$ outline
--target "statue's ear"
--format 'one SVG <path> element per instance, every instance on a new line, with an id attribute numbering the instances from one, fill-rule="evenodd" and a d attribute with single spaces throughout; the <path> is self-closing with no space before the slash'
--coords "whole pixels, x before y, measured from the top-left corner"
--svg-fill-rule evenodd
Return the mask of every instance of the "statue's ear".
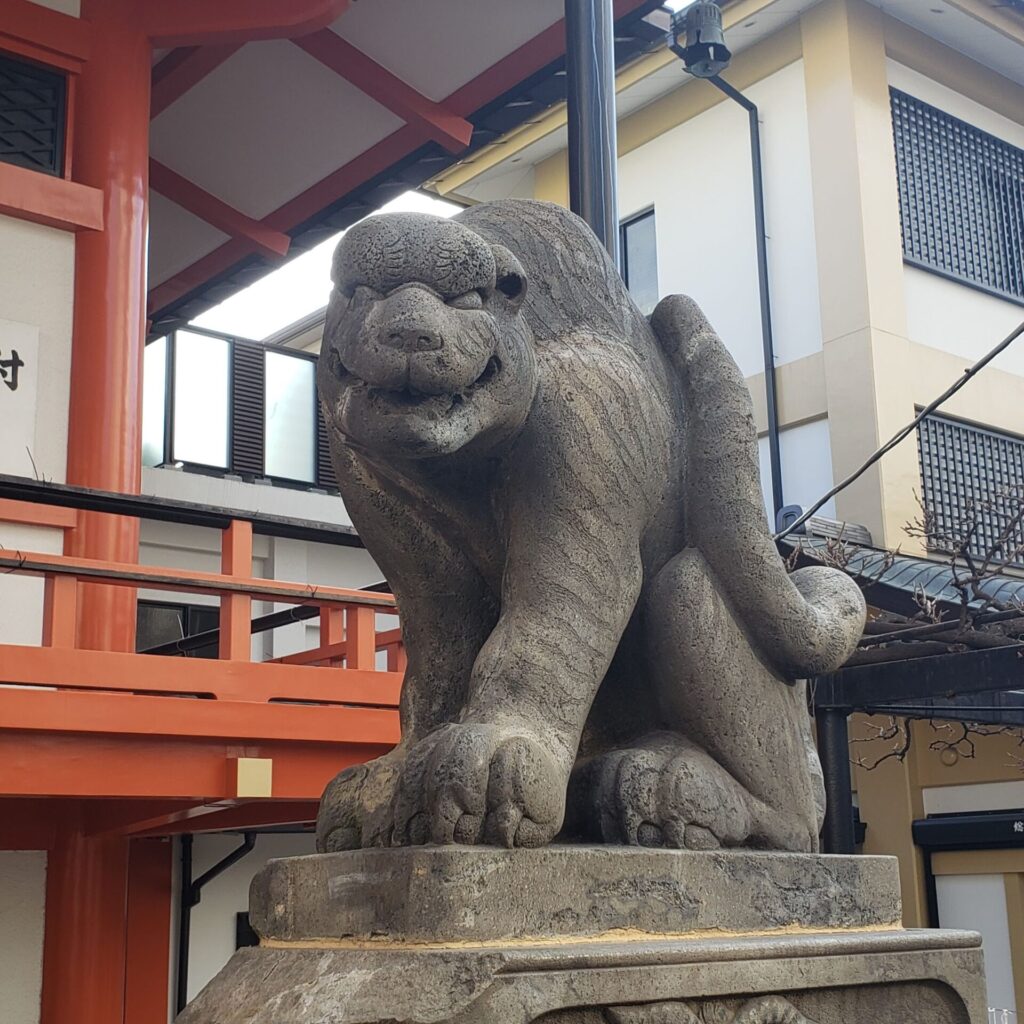
<path id="1" fill-rule="evenodd" d="M 501 245 L 497 244 L 492 246 L 496 265 L 496 291 L 504 296 L 513 308 L 517 308 L 525 297 L 527 286 L 527 278 L 519 261 L 508 249 Z"/>

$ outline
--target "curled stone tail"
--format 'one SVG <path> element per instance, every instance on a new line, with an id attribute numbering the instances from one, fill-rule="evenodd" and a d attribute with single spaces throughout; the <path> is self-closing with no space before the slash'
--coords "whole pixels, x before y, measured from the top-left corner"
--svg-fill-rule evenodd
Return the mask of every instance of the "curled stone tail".
<path id="1" fill-rule="evenodd" d="M 751 641 L 767 664 L 787 680 L 833 671 L 848 659 L 861 635 L 866 613 L 864 598 L 854 581 L 841 571 L 823 567 L 804 568 L 788 574 L 768 527 L 761 490 L 756 429 L 749 392 L 737 365 L 694 302 L 683 296 L 670 296 L 658 304 L 650 323 L 678 374 L 687 414 L 688 528 L 690 543 L 699 548 L 725 597 Z"/>

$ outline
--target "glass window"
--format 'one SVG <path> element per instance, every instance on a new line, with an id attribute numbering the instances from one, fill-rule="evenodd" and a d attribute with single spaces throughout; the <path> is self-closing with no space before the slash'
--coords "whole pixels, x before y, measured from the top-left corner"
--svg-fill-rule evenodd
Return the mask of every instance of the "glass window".
<path id="1" fill-rule="evenodd" d="M 219 628 L 219 609 L 215 606 L 176 605 L 145 601 L 138 601 L 137 611 L 136 651 L 144 653 L 152 649 Z M 218 657 L 218 642 L 214 641 L 182 653 L 187 657 L 213 659 Z"/>
<path id="2" fill-rule="evenodd" d="M 659 298 L 654 210 L 652 210 L 624 222 L 621 226 L 621 242 L 623 278 L 631 295 L 639 308 L 646 315 L 652 312 Z"/>
<path id="3" fill-rule="evenodd" d="M 165 460 L 165 418 L 167 399 L 167 338 L 163 337 L 148 343 L 144 350 L 143 383 L 142 456 L 143 465 L 152 467 L 162 465 Z"/>
<path id="4" fill-rule="evenodd" d="M 907 263 L 1018 302 L 1024 301 L 1024 150 L 893 88 L 890 92 L 904 258 Z"/>
<path id="5" fill-rule="evenodd" d="M 933 415 L 924 419 L 918 427 L 918 448 L 922 488 L 922 502 L 927 512 L 930 549 L 951 552 L 966 540 L 968 551 L 980 562 L 990 558 L 997 562 L 1008 561 L 1017 565 L 1024 565 L 1024 526 L 1019 522 L 1020 497 L 1024 492 L 1024 439 Z"/>
<path id="6" fill-rule="evenodd" d="M 60 177 L 64 172 L 64 148 L 67 83 L 63 73 L 5 56 L 0 56 L 0 161 Z"/>
<path id="7" fill-rule="evenodd" d="M 305 482 L 315 482 L 315 392 L 314 375 L 315 363 L 311 360 L 279 352 L 268 351 L 265 355 L 265 405 L 264 420 L 265 442 L 265 471 L 267 475 Z"/>
<path id="8" fill-rule="evenodd" d="M 231 347 L 229 341 L 179 330 L 175 335 L 174 350 L 174 403 L 173 460 L 221 468 L 228 467 L 229 421 L 229 376 Z"/>

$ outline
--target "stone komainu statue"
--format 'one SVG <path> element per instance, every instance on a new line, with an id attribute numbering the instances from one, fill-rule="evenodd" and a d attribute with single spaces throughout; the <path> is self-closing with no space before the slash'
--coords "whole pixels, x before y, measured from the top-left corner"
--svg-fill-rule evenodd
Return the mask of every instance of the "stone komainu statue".
<path id="1" fill-rule="evenodd" d="M 475 206 L 448 220 L 410 213 L 371 217 L 351 229 L 338 246 L 318 379 L 341 491 L 354 523 L 397 597 L 409 665 L 401 701 L 402 741 L 391 754 L 341 773 L 326 789 L 317 828 L 321 850 L 434 842 L 538 846 L 555 838 L 700 849 L 735 846 L 814 851 L 824 804 L 820 770 L 810 738 L 802 677 L 835 669 L 853 652 L 866 612 L 859 589 L 840 571 L 814 567 L 787 574 L 766 526 L 750 398 L 737 367 L 694 303 L 681 295 L 665 298 L 648 321 L 636 308 L 603 248 L 582 221 L 554 204 L 509 200 Z"/>

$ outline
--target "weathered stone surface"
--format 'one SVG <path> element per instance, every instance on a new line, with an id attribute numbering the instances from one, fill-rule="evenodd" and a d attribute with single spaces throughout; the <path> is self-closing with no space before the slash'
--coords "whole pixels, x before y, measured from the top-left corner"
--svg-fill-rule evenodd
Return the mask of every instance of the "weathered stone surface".
<path id="1" fill-rule="evenodd" d="M 652 940 L 438 948 L 396 946 L 383 941 L 354 948 L 288 945 L 242 949 L 178 1018 L 178 1024 L 365 1024 L 390 1022 L 476 1024 L 674 1024 L 784 1024 L 985 1024 L 987 1017 L 978 935 L 961 931 L 892 931 Z"/>
<path id="2" fill-rule="evenodd" d="M 253 879 L 250 897 L 250 920 L 261 937 L 281 941 L 385 937 L 392 942 L 462 943 L 508 939 L 594 936 L 620 928 L 662 935 L 716 929 L 731 932 L 763 931 L 794 926 L 811 929 L 896 926 L 900 919 L 899 882 L 895 858 L 726 851 L 703 853 L 635 848 L 556 846 L 535 850 L 496 850 L 492 848 L 418 847 L 398 850 L 376 849 L 273 860 Z"/>
<path id="3" fill-rule="evenodd" d="M 448 220 L 404 213 L 369 218 L 349 230 L 338 246 L 318 379 L 340 489 L 356 527 L 398 598 L 408 662 L 399 748 L 378 761 L 342 772 L 325 793 L 318 826 L 321 850 L 424 843 L 543 846 L 561 831 L 568 840 L 698 849 L 745 847 L 811 852 L 816 848 L 824 795 L 799 678 L 833 670 L 852 652 L 864 621 L 864 599 L 846 574 L 822 567 L 787 573 L 768 530 L 759 481 L 757 441 L 750 398 L 741 372 L 693 302 L 678 295 L 663 299 L 648 322 L 634 305 L 607 254 L 581 220 L 555 205 L 509 199 L 475 206 Z"/>
<path id="4" fill-rule="evenodd" d="M 250 917 L 262 937 L 260 947 L 240 950 L 179 1018 L 179 1024 L 546 1024 L 968 1024 L 985 1024 L 984 980 L 977 934 L 934 930 L 906 931 L 899 926 L 898 879 L 893 858 L 814 856 L 782 853 L 706 852 L 556 846 L 533 850 L 452 847 L 354 851 L 270 862 L 252 885 Z"/>

